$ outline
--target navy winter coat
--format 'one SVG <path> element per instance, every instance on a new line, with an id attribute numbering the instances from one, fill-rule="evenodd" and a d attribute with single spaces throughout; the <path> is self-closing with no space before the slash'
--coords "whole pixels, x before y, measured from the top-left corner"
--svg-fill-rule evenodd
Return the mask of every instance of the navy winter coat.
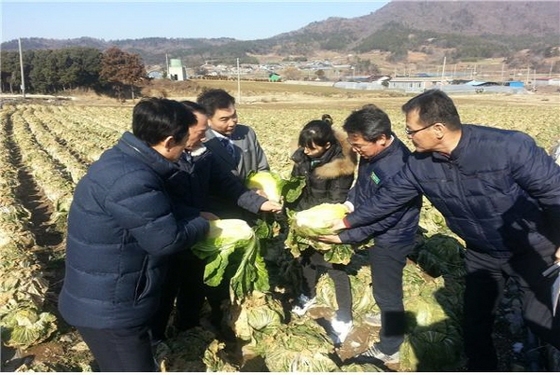
<path id="1" fill-rule="evenodd" d="M 128 328 L 146 324 L 158 307 L 161 288 L 166 270 L 168 256 L 187 249 L 202 238 L 208 231 L 208 222 L 200 217 L 188 221 L 179 219 L 173 211 L 173 203 L 167 190 L 167 184 L 170 177 L 178 171 L 176 164 L 170 162 L 130 133 L 126 132 L 116 145 L 104 153 L 91 167 L 76 187 L 68 219 L 65 278 L 63 287 L 59 297 L 59 310 L 66 321 L 72 325 L 97 329 L 113 329 Z"/>
<path id="2" fill-rule="evenodd" d="M 544 150 L 536 145 L 533 139 L 524 133 L 472 125 L 463 125 L 461 139 L 449 157 L 436 153 L 413 153 L 405 167 L 378 193 L 346 218 L 346 223 L 351 227 L 363 225 L 380 219 L 396 210 L 417 194 L 423 193 L 444 216 L 450 229 L 464 239 L 468 249 L 498 256 L 508 256 L 512 253 L 560 247 L 560 168 Z"/>
<path id="3" fill-rule="evenodd" d="M 361 158 L 358 169 L 358 176 L 355 184 L 350 191 L 347 200 L 353 204 L 355 209 L 359 207 L 372 197 L 376 195 L 378 191 L 389 179 L 400 171 L 405 164 L 411 154 L 410 150 L 393 134 L 393 142 L 382 152 L 370 159 Z M 410 244 L 414 242 L 419 220 L 419 214 L 422 203 L 421 196 L 417 195 L 404 205 L 381 221 L 341 232 L 339 236 L 343 243 L 358 243 L 375 235 L 375 243 L 380 245 L 401 244 Z"/>

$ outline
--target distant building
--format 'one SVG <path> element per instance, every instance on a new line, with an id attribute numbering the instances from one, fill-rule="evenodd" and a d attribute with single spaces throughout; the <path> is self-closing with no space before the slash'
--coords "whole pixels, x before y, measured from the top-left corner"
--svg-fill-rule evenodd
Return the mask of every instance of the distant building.
<path id="1" fill-rule="evenodd" d="M 403 91 L 409 93 L 420 93 L 424 91 L 433 87 L 434 83 L 432 79 L 421 78 L 407 77 L 398 77 L 392 79 L 388 81 L 387 89 L 392 90 L 398 90 Z"/>
<path id="2" fill-rule="evenodd" d="M 179 81 L 183 81 L 187 79 L 186 68 L 182 65 L 182 61 L 179 59 L 170 59 L 169 66 L 168 78 L 172 80 Z"/>
<path id="3" fill-rule="evenodd" d="M 147 74 L 149 78 L 154 79 L 159 79 L 163 78 L 163 75 L 161 71 L 153 70 L 155 71 L 151 71 Z"/>
<path id="4" fill-rule="evenodd" d="M 281 81 L 281 76 L 275 73 L 270 73 L 268 79 L 271 82 L 277 82 Z"/>

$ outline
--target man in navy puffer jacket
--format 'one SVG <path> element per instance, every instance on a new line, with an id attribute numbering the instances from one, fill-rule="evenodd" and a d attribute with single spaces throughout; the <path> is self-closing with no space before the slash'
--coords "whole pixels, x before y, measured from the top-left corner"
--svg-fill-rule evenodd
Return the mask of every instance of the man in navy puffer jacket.
<path id="1" fill-rule="evenodd" d="M 410 100 L 402 108 L 406 116 L 406 132 L 416 149 L 402 170 L 370 199 L 340 221 L 333 223 L 333 230 L 359 227 L 382 219 L 421 193 L 444 215 L 449 228 L 465 240 L 467 249 L 465 262 L 467 271 L 464 305 L 464 341 L 469 371 L 492 371 L 497 369 L 497 358 L 491 335 L 496 311 L 502 295 L 505 279 L 512 276 L 520 286 L 523 298 L 523 314 L 528 327 L 542 339 L 560 350 L 560 314 L 552 315 L 551 286 L 553 279 L 541 275 L 552 263 L 560 261 L 560 166 L 525 133 L 472 125 L 462 125 L 453 101 L 440 90 L 429 90 Z"/>
<path id="2" fill-rule="evenodd" d="M 198 129 L 196 117 L 181 103 L 165 99 L 143 99 L 134 107 L 132 119 L 132 133 L 125 132 L 117 145 L 107 151 L 91 167 L 76 187 L 68 219 L 65 277 L 59 300 L 59 310 L 66 321 L 77 328 L 96 359 L 101 371 L 156 371 L 157 367 L 152 352 L 149 333 L 149 321 L 158 306 L 169 255 L 185 250 L 205 236 L 209 228 L 208 221 L 200 216 L 187 221 L 176 211 L 165 184 L 178 170 L 176 162 L 189 144 L 199 143 L 204 136 L 205 124 Z"/>
<path id="3" fill-rule="evenodd" d="M 354 359 L 359 362 L 371 362 L 379 360 L 388 365 L 399 361 L 399 348 L 403 342 L 406 325 L 403 301 L 403 270 L 406 264 L 407 256 L 413 251 L 422 200 L 420 195 L 415 195 L 408 203 L 402 206 L 382 221 L 343 231 L 337 236 L 323 236 L 322 241 L 340 243 L 359 243 L 373 237 L 376 243 L 368 249 L 372 277 L 373 295 L 380 310 L 380 316 L 373 316 L 371 324 L 381 326 L 380 340 Z M 350 114 L 345 121 L 343 128 L 348 134 L 348 141 L 360 156 L 357 180 L 349 193 L 345 203 L 352 210 L 358 208 L 376 194 L 387 181 L 403 167 L 412 152 L 400 141 L 392 131 L 390 119 L 386 113 L 374 105 L 370 104 Z"/>

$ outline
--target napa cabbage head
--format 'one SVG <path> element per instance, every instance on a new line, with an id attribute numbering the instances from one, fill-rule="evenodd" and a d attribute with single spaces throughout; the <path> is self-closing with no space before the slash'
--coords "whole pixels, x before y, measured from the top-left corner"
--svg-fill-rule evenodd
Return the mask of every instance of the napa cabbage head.
<path id="1" fill-rule="evenodd" d="M 247 178 L 246 183 L 247 188 L 251 189 L 255 189 L 263 191 L 267 196 L 269 200 L 277 202 L 282 202 L 282 187 L 283 183 L 281 178 L 269 171 L 259 171 L 251 173 Z"/>
<path id="2" fill-rule="evenodd" d="M 206 285 L 215 286 L 219 284 L 229 263 L 229 256 L 237 249 L 244 251 L 254 248 L 256 240 L 252 229 L 244 220 L 235 219 L 209 220 L 210 228 L 206 238 L 196 243 L 192 248 L 193 253 L 201 259 L 206 260 L 205 272 L 204 276 Z"/>
<path id="3" fill-rule="evenodd" d="M 300 236 L 309 237 L 315 237 L 319 235 L 331 234 L 333 233 L 330 228 L 333 220 L 344 218 L 348 212 L 348 207 L 343 204 L 322 203 L 306 210 L 295 213 L 293 224 L 295 232 Z"/>

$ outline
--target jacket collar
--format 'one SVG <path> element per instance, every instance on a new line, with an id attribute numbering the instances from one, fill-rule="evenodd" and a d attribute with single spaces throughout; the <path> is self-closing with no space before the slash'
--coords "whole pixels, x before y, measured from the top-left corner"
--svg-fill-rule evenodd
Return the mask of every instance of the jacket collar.
<path id="1" fill-rule="evenodd" d="M 151 147 L 128 131 L 123 134 L 123 135 L 117 144 L 117 147 L 126 154 L 136 159 L 140 160 L 154 170 L 159 175 L 165 178 L 176 172 L 178 168 L 178 165 L 166 159 Z"/>

